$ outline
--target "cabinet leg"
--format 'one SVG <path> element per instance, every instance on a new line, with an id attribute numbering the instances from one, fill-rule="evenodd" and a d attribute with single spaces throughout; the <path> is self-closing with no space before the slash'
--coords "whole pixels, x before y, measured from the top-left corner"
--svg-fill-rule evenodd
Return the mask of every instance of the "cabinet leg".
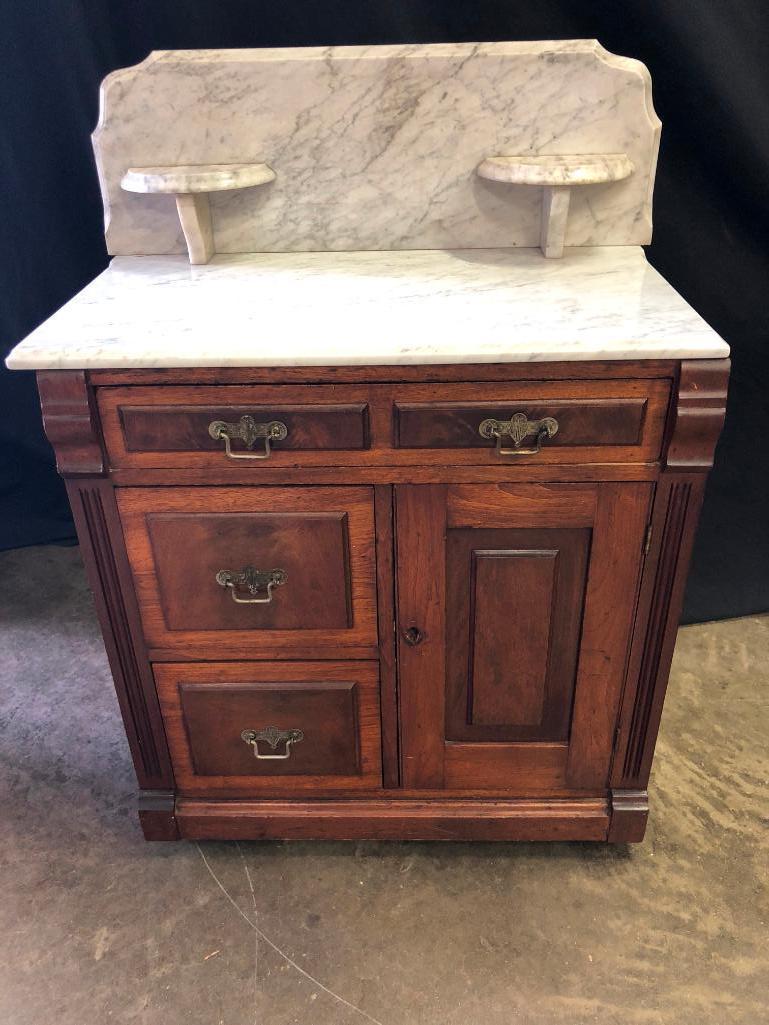
<path id="1" fill-rule="evenodd" d="M 170 841 L 180 839 L 175 816 L 175 797 L 173 791 L 144 790 L 140 792 L 138 800 L 138 811 L 140 823 L 146 840 L 159 841 Z"/>
<path id="2" fill-rule="evenodd" d="M 611 790 L 611 819 L 607 840 L 612 843 L 635 843 L 643 841 L 648 817 L 648 794 L 646 790 L 616 790 Z"/>

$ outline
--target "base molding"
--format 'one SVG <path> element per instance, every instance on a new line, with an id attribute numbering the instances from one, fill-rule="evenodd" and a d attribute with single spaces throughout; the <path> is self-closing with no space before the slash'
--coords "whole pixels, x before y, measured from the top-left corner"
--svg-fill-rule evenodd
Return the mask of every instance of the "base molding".
<path id="1" fill-rule="evenodd" d="M 386 839 L 520 841 L 561 840 L 607 841 L 610 818 L 609 803 L 604 799 L 495 800 L 448 800 L 435 801 L 378 799 L 347 801 L 218 801 L 178 797 L 174 809 L 180 838 L 189 839 Z"/>
<path id="2" fill-rule="evenodd" d="M 611 822 L 608 835 L 609 842 L 616 843 L 634 843 L 643 841 L 647 823 L 649 806 L 647 790 L 623 790 L 613 789 L 611 793 Z"/>
<path id="3" fill-rule="evenodd" d="M 140 792 L 138 799 L 138 812 L 140 824 L 146 840 L 163 841 L 170 841 L 180 839 L 175 816 L 175 805 L 174 792 L 170 790 L 145 790 Z"/>

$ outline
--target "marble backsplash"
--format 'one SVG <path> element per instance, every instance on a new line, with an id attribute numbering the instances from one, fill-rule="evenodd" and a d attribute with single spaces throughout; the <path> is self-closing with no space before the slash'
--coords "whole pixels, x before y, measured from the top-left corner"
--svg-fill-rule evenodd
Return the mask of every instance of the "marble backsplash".
<path id="1" fill-rule="evenodd" d="M 113 72 L 102 85 L 100 120 L 93 138 L 104 203 L 108 250 L 114 255 L 154 255 L 186 252 L 173 196 L 132 194 L 121 189 L 120 180 L 129 167 L 188 164 L 266 163 L 277 172 L 274 183 L 211 196 L 216 251 L 223 253 L 474 248 L 539 245 L 541 190 L 481 179 L 474 171 L 490 155 L 626 153 L 636 169 L 629 179 L 573 190 L 566 241 L 569 246 L 644 244 L 650 240 L 652 194 L 661 126 L 652 106 L 650 77 L 642 63 L 610 54 L 593 40 L 563 41 L 283 49 L 155 52 L 137 66 Z"/>

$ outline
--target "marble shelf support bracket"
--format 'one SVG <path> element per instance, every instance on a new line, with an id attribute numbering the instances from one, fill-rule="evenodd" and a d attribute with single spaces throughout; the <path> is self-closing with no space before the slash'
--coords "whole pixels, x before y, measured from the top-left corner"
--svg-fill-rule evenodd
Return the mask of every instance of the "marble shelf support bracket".
<path id="1" fill-rule="evenodd" d="M 565 243 L 571 192 L 574 187 L 618 181 L 630 176 L 635 168 L 626 154 L 594 154 L 587 155 L 515 156 L 494 156 L 486 158 L 476 169 L 478 176 L 485 179 L 510 184 L 542 187 L 540 247 L 546 258 L 561 258 Z"/>
<path id="2" fill-rule="evenodd" d="M 212 220 L 208 193 L 176 194 L 177 211 L 187 246 L 190 264 L 195 265 L 205 264 L 210 261 L 215 252 Z"/>
<path id="3" fill-rule="evenodd" d="M 543 190 L 540 235 L 540 247 L 544 256 L 548 258 L 560 258 L 563 254 L 570 201 L 571 188 L 567 186 L 544 186 Z"/>
<path id="4" fill-rule="evenodd" d="M 145 167 L 129 168 L 121 181 L 121 187 L 126 191 L 149 194 L 171 194 L 175 196 L 178 215 L 187 245 L 190 264 L 199 265 L 208 263 L 216 251 L 209 197 L 211 192 L 228 191 L 266 184 L 276 179 L 275 172 L 267 164 L 214 165 L 185 165 L 162 167 Z"/>

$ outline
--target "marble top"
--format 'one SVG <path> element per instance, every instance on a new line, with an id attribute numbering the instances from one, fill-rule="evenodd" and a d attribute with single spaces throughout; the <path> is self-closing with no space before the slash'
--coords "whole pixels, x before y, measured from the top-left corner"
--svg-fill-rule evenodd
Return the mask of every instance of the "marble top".
<path id="1" fill-rule="evenodd" d="M 560 261 L 545 261 L 537 249 L 505 249 L 220 255 L 204 266 L 190 266 L 185 256 L 121 257 L 14 349 L 6 361 L 11 369 L 442 364 L 570 360 L 724 357 L 729 347 L 648 263 L 641 247 L 571 248 Z"/>

